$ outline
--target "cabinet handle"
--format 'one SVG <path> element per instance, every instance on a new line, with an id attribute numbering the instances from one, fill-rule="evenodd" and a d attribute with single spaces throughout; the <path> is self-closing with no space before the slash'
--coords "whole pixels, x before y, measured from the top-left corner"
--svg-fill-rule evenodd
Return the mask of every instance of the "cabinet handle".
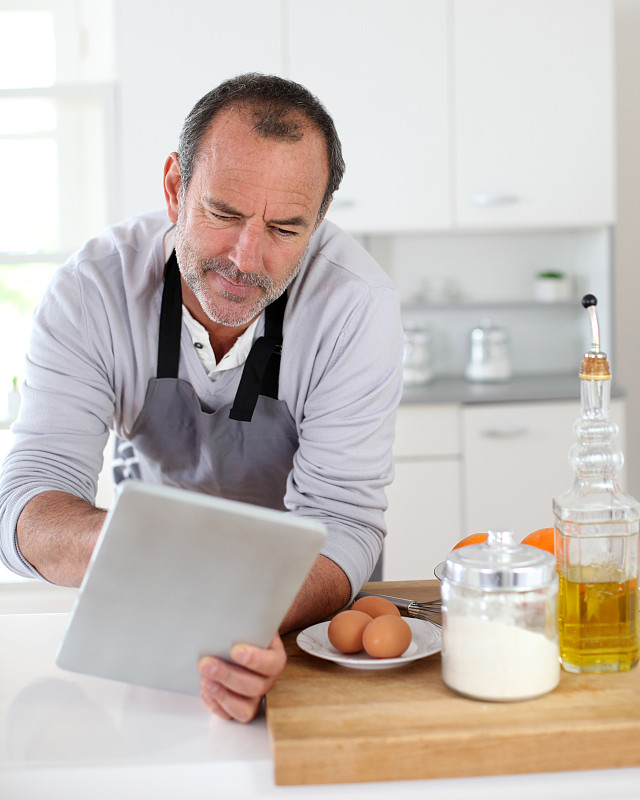
<path id="1" fill-rule="evenodd" d="M 478 193 L 471 196 L 471 203 L 476 206 L 486 207 L 491 206 L 505 205 L 518 203 L 520 198 L 516 195 L 505 193 Z"/>
<path id="2" fill-rule="evenodd" d="M 504 428 L 489 428 L 481 431 L 481 436 L 488 438 L 505 439 L 522 437 L 528 435 L 530 431 L 528 427 L 520 426 L 522 427 Z"/>

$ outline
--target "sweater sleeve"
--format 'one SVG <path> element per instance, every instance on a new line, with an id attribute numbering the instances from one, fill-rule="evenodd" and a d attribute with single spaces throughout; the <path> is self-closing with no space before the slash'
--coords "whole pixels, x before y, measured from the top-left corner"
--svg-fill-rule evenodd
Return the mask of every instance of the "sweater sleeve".
<path id="1" fill-rule="evenodd" d="M 402 390 L 402 327 L 399 303 L 395 290 L 390 287 L 367 287 L 335 336 L 328 358 L 320 357 L 315 365 L 299 426 L 299 446 L 288 481 L 285 504 L 293 513 L 321 520 L 329 531 L 323 554 L 338 564 L 350 580 L 353 598 L 370 575 L 380 554 L 385 533 L 386 487 L 393 478 L 392 446 L 395 432 L 395 417 Z"/>
<path id="2" fill-rule="evenodd" d="M 69 266 L 58 270 L 35 313 L 26 361 L 22 403 L 19 418 L 13 426 L 13 444 L 3 464 L 0 486 L 0 556 L 3 563 L 15 572 L 26 577 L 41 577 L 19 552 L 16 539 L 16 525 L 20 514 L 27 502 L 40 493 L 51 490 L 67 492 L 90 502 L 94 501 L 108 433 L 107 423 L 114 410 L 114 394 L 110 379 L 109 354 L 112 350 L 108 328 L 101 310 L 102 299 L 91 283 L 79 281 L 77 269 Z M 88 304 L 93 311 L 90 316 L 85 313 Z"/>

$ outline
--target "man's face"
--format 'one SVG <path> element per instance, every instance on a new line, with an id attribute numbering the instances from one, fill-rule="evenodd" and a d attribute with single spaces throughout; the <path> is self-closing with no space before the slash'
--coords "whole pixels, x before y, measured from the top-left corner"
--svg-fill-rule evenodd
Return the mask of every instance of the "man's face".
<path id="1" fill-rule="evenodd" d="M 205 135 L 186 193 L 176 212 L 169 205 L 169 216 L 176 215 L 176 254 L 183 279 L 211 321 L 234 327 L 246 325 L 285 290 L 301 267 L 317 218 L 328 180 L 326 149 L 321 134 L 313 128 L 305 128 L 303 138 L 294 142 L 260 137 L 252 131 L 249 117 L 235 110 L 220 112 Z M 177 158 L 170 169 L 177 170 Z"/>

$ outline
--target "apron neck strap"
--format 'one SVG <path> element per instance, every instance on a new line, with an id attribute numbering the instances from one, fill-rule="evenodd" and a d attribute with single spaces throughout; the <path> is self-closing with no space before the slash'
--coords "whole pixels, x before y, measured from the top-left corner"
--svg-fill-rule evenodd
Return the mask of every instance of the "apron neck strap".
<path id="1" fill-rule="evenodd" d="M 282 345 L 283 337 L 283 321 L 288 298 L 286 289 L 283 294 L 265 308 L 265 321 L 264 338 L 275 340 Z"/>
<path id="2" fill-rule="evenodd" d="M 282 330 L 287 298 L 287 291 L 265 308 L 265 328 L 264 335 L 255 341 L 248 356 L 229 417 L 238 421 L 250 422 L 260 394 L 278 399 L 280 360 L 283 339 Z"/>
<path id="3" fill-rule="evenodd" d="M 167 264 L 162 300 L 160 318 L 157 369 L 157 378 L 174 378 L 178 377 L 182 318 L 182 294 L 180 274 L 175 251 L 174 249 Z"/>

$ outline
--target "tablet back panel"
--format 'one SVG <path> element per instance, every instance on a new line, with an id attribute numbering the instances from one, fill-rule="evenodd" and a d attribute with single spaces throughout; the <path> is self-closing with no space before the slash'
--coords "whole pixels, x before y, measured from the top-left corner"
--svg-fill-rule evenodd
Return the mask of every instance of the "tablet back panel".
<path id="1" fill-rule="evenodd" d="M 244 642 L 267 647 L 323 545 L 326 531 L 322 524 L 291 514 L 168 487 L 128 481 L 120 486 L 113 506 L 108 514 L 73 609 L 56 661 L 60 668 L 160 689 L 199 695 L 200 677 L 196 669 L 199 656 L 210 654 L 227 658 L 234 643 Z"/>

